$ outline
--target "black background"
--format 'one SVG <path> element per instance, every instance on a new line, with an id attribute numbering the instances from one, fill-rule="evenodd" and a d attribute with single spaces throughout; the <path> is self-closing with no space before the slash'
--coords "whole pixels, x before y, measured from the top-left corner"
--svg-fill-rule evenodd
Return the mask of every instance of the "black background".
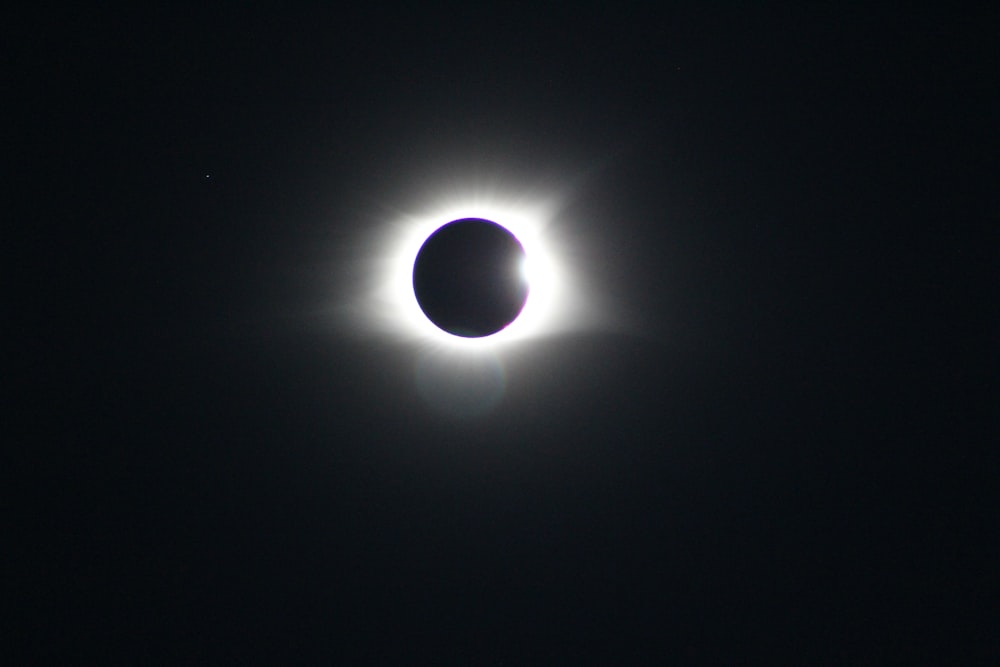
<path id="1" fill-rule="evenodd" d="M 5 295 L 5 606 L 9 613 L 4 652 L 31 662 L 275 662 L 517 664 L 888 664 L 996 662 L 998 605 L 995 282 L 997 21 L 985 12 L 855 9 L 816 4 L 807 9 L 659 8 L 573 4 L 523 7 L 445 6 L 364 10 L 40 9 L 5 22 Z M 470 171 L 511 191 L 562 192 L 560 220 L 592 292 L 615 322 L 529 341 L 512 353 L 503 402 L 483 418 L 456 420 L 435 412 L 413 387 L 413 345 L 366 329 L 341 305 L 360 302 L 373 237 L 415 200 Z"/>

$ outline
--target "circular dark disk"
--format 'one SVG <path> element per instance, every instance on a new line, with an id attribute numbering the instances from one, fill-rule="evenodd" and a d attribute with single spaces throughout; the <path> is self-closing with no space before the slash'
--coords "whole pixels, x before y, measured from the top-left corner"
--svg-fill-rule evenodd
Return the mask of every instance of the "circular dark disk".
<path id="1" fill-rule="evenodd" d="M 529 288 L 521 270 L 525 253 L 519 241 L 507 230 L 492 221 L 476 218 L 465 218 L 448 223 L 437 230 L 425 241 L 417 255 L 413 271 L 413 285 L 416 298 L 424 314 L 440 329 L 457 336 L 473 338 L 487 336 L 502 330 L 517 318 L 527 298 Z"/>

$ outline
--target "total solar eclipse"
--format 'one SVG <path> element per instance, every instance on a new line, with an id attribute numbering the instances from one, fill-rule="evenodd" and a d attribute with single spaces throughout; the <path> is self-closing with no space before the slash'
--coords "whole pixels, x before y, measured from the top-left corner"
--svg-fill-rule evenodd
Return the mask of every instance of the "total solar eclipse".
<path id="1" fill-rule="evenodd" d="M 466 338 L 478 338 L 492 335 L 504 329 L 518 317 L 527 299 L 529 288 L 525 271 L 525 251 L 516 237 L 501 225 L 483 218 L 464 218 L 450 222 L 439 228 L 425 240 L 416 257 L 413 268 L 413 288 L 416 299 L 425 316 L 440 329 L 450 334 Z"/>

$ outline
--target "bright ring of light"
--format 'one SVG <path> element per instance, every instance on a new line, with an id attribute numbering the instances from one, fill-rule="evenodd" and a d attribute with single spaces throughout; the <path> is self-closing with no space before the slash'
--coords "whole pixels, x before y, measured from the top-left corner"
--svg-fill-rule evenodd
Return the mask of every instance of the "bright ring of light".
<path id="1" fill-rule="evenodd" d="M 536 339 L 575 327 L 583 321 L 583 299 L 578 290 L 571 289 L 571 268 L 567 259 L 558 250 L 566 245 L 558 236 L 553 219 L 558 207 L 551 203 L 525 204 L 502 203 L 495 197 L 485 199 L 483 197 L 436 206 L 419 216 L 402 216 L 378 232 L 372 287 L 361 310 L 362 319 L 367 328 L 402 342 L 456 351 L 497 351 L 531 339 Z M 497 223 L 512 233 L 522 245 L 526 258 L 523 268 L 529 284 L 528 296 L 519 316 L 507 327 L 491 335 L 478 338 L 464 338 L 447 333 L 433 324 L 421 310 L 413 292 L 412 271 L 416 257 L 424 241 L 443 225 L 461 218 L 483 218 Z"/>

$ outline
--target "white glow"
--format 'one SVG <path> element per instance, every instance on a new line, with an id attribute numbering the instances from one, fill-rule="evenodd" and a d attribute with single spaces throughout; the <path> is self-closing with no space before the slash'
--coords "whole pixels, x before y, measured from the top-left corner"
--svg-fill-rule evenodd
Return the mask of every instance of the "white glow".
<path id="1" fill-rule="evenodd" d="M 560 236 L 554 219 L 560 207 L 552 200 L 530 203 L 494 195 L 457 197 L 428 206 L 419 214 L 399 214 L 374 233 L 375 257 L 366 266 L 370 286 L 358 311 L 362 325 L 370 331 L 398 341 L 463 353 L 496 352 L 519 344 L 577 327 L 588 321 L 586 302 L 567 255 L 565 239 Z M 520 270 L 529 283 L 529 294 L 520 315 L 506 328 L 492 335 L 479 338 L 458 337 L 439 329 L 421 311 L 413 292 L 412 273 L 415 258 L 424 241 L 441 226 L 461 218 L 482 218 L 495 222 L 510 231 L 522 243 L 526 258 Z"/>

